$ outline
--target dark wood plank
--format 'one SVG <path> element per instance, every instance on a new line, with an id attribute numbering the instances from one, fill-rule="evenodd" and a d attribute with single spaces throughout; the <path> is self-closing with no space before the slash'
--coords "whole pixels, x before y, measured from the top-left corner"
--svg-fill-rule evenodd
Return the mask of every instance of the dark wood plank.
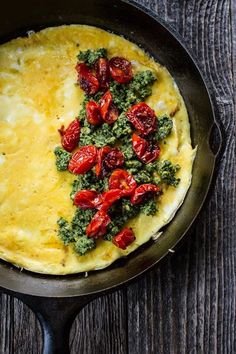
<path id="1" fill-rule="evenodd" d="M 25 353 L 30 354 L 40 354 L 42 350 L 42 342 L 41 329 L 39 324 L 35 316 L 31 310 L 19 300 L 6 295 L 1 295 L 0 311 L 1 315 L 0 328 L 0 354 L 21 354 Z"/>
<path id="2" fill-rule="evenodd" d="M 215 105 L 216 116 L 224 128 L 226 143 L 224 155 L 220 166 L 218 178 L 212 188 L 208 202 L 197 221 L 186 244 L 182 247 L 181 251 L 171 257 L 139 283 L 129 287 L 128 292 L 129 311 L 128 316 L 128 328 L 138 328 L 129 339 L 129 353 L 223 353 L 232 353 L 236 352 L 235 341 L 235 263 L 236 257 L 235 226 L 235 151 L 233 86 L 231 22 L 230 11 L 230 3 L 226 1 L 171 1 L 172 5 L 166 8 L 158 2 L 156 9 L 184 38 L 187 45 L 192 48 L 198 58 L 202 69 L 207 79 L 213 101 Z"/>
<path id="3" fill-rule="evenodd" d="M 207 80 L 214 106 L 217 119 L 224 130 L 225 149 L 218 173 L 206 204 L 188 238 L 177 252 L 169 256 L 156 268 L 136 283 L 127 288 L 101 298 L 88 305 L 77 317 L 71 332 L 71 341 L 72 353 L 102 353 L 107 354 L 138 353 L 142 354 L 157 353 L 236 353 L 235 295 L 236 291 L 235 184 L 235 135 L 233 87 L 233 67 L 236 54 L 236 24 L 235 20 L 236 10 L 236 2 L 232 0 L 138 0 L 138 2 L 154 10 L 183 36 L 187 46 L 191 48 L 198 59 L 202 70 Z M 42 341 L 39 325 L 32 312 L 24 305 L 6 295 L 2 295 L 0 305 L 1 320 L 0 325 L 0 353 L 10 354 L 41 353 Z"/>
<path id="4" fill-rule="evenodd" d="M 71 339 L 71 353 L 94 353 L 98 354 L 111 353 L 116 353 L 123 354 L 127 353 L 127 325 L 126 321 L 127 307 L 126 291 L 118 291 L 114 293 L 98 299 L 91 303 L 78 315 L 72 328 L 70 337 Z"/>

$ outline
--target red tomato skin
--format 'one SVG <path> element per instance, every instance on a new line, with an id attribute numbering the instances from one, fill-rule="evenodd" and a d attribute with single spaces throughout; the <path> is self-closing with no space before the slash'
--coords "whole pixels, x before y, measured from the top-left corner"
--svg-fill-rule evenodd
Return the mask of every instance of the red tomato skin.
<path id="1" fill-rule="evenodd" d="M 109 89 L 101 98 L 100 101 L 100 105 L 101 115 L 103 119 L 105 119 L 108 111 L 112 102 L 112 95 Z"/>
<path id="2" fill-rule="evenodd" d="M 110 59 L 109 64 L 111 77 L 117 82 L 122 84 L 127 83 L 131 81 L 133 77 L 132 68 L 131 62 L 122 57 L 114 57 Z"/>
<path id="3" fill-rule="evenodd" d="M 109 171 L 117 167 L 119 167 L 123 165 L 124 161 L 124 156 L 122 152 L 119 149 L 115 148 L 111 148 L 108 146 L 106 146 L 98 150 L 97 164 L 96 164 L 95 168 L 95 172 L 97 176 L 98 177 L 102 177 L 106 175 Z"/>
<path id="4" fill-rule="evenodd" d="M 117 108 L 113 103 L 112 95 L 110 91 L 108 90 L 102 97 L 100 100 L 100 108 L 102 119 L 108 124 L 113 124 L 117 119 L 119 115 L 119 112 Z"/>
<path id="5" fill-rule="evenodd" d="M 126 113 L 126 115 L 129 120 L 138 131 L 144 136 L 148 135 L 153 132 L 157 131 L 157 118 L 154 111 L 144 102 L 141 102 L 131 107 Z"/>
<path id="6" fill-rule="evenodd" d="M 120 169 L 116 169 L 118 170 L 113 171 L 109 179 L 109 187 L 111 190 L 114 189 L 118 189 L 122 190 L 123 197 L 124 196 L 129 196 L 133 193 L 137 186 L 137 184 L 133 176 L 125 170 Z"/>
<path id="7" fill-rule="evenodd" d="M 121 190 L 119 189 L 113 189 L 102 193 L 101 197 L 101 201 L 102 201 L 99 207 L 97 207 L 101 210 L 107 211 L 112 205 L 122 197 L 123 197 L 123 194 Z"/>
<path id="8" fill-rule="evenodd" d="M 66 151 L 71 152 L 77 147 L 79 141 L 80 133 L 80 123 L 78 119 L 73 120 L 65 130 L 63 125 L 59 130 L 58 130 L 61 136 L 61 142 L 62 146 Z"/>
<path id="9" fill-rule="evenodd" d="M 137 204 L 142 202 L 145 196 L 145 194 L 150 193 L 154 193 L 156 194 L 160 192 L 161 191 L 159 187 L 157 185 L 151 184 L 143 184 L 139 186 L 135 189 L 135 190 L 130 199 L 132 204 Z"/>
<path id="10" fill-rule="evenodd" d="M 88 190 L 80 190 L 75 194 L 74 201 L 74 205 L 78 206 L 82 209 L 92 209 L 96 207 L 100 200 L 99 199 L 99 195 L 96 191 Z"/>
<path id="11" fill-rule="evenodd" d="M 97 150 L 95 146 L 89 145 L 90 146 L 85 146 L 80 148 L 76 153 L 74 153 L 69 163 L 68 168 L 69 171 L 74 174 L 83 174 L 90 170 L 95 164 L 96 163 L 97 155 Z"/>
<path id="12" fill-rule="evenodd" d="M 88 122 L 93 125 L 98 125 L 102 124 L 103 121 L 101 117 L 100 108 L 99 104 L 98 104 L 94 101 L 90 101 L 86 103 L 86 117 Z"/>
<path id="13" fill-rule="evenodd" d="M 119 189 L 113 189 L 104 192 L 100 194 L 95 191 L 89 190 L 82 190 L 77 192 L 74 198 L 74 205 L 78 206 L 82 209 L 92 209 L 96 208 L 99 210 L 107 211 L 116 201 L 120 199 L 123 195 L 122 191 Z"/>
<path id="14" fill-rule="evenodd" d="M 108 224 L 109 224 L 111 220 L 108 214 L 103 210 L 99 210 L 93 217 L 86 229 L 86 233 L 87 237 L 96 238 L 100 237 L 106 234 L 107 230 L 106 228 Z"/>
<path id="15" fill-rule="evenodd" d="M 107 115 L 105 119 L 103 120 L 108 124 L 112 124 L 117 120 L 119 116 L 119 112 L 116 106 L 112 103 L 109 110 Z"/>
<path id="16" fill-rule="evenodd" d="M 78 83 L 79 83 L 82 90 L 85 91 L 86 94 L 91 95 L 92 95 L 98 92 L 99 88 L 100 87 L 99 82 L 95 75 L 93 73 L 91 69 L 84 63 L 78 63 L 76 66 L 76 70 L 78 74 Z"/>
<path id="17" fill-rule="evenodd" d="M 146 164 L 153 162 L 159 157 L 160 153 L 160 149 L 158 145 L 154 143 L 153 144 L 142 138 L 138 135 L 134 133 L 132 136 L 132 145 L 133 149 L 137 156 L 140 161 Z"/>
<path id="18" fill-rule="evenodd" d="M 124 159 L 124 154 L 117 148 L 112 148 L 105 157 L 104 160 L 104 164 L 107 169 L 110 170 L 114 169 L 114 168 L 122 166 L 124 163 L 125 157 Z"/>
<path id="19" fill-rule="evenodd" d="M 115 245 L 119 248 L 123 249 L 124 250 L 131 244 L 134 242 L 135 238 L 135 236 L 131 228 L 125 228 L 122 230 L 115 236 L 114 237 L 112 241 L 114 245 Z"/>
<path id="20" fill-rule="evenodd" d="M 95 167 L 95 173 L 97 177 L 99 177 L 104 174 L 103 167 L 103 160 L 106 155 L 110 152 L 111 148 L 108 146 L 104 146 L 106 147 L 101 148 L 98 150 L 97 159 L 97 163 Z"/>
<path id="21" fill-rule="evenodd" d="M 101 88 L 108 88 L 109 84 L 110 73 L 109 68 L 109 61 L 105 58 L 99 58 L 96 63 L 95 66 L 96 76 L 98 79 Z"/>

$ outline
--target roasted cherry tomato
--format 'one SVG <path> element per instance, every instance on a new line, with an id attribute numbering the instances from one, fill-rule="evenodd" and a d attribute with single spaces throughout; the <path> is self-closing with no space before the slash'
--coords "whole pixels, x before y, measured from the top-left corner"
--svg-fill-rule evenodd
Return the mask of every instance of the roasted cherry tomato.
<path id="1" fill-rule="evenodd" d="M 103 119 L 106 123 L 110 124 L 114 123 L 117 119 L 119 115 L 119 113 L 117 107 L 113 104 L 112 95 L 110 91 L 108 90 L 102 97 L 100 101 L 100 105 L 101 115 Z"/>
<path id="2" fill-rule="evenodd" d="M 69 163 L 68 167 L 69 171 L 75 174 L 83 174 L 90 170 L 95 164 L 96 163 L 97 155 L 97 150 L 95 146 L 92 146 L 88 145 L 90 146 L 85 146 L 80 148 L 76 153 L 74 153 Z"/>
<path id="3" fill-rule="evenodd" d="M 137 186 L 137 184 L 133 176 L 125 170 L 121 169 L 116 169 L 118 170 L 113 171 L 109 179 L 109 187 L 111 190 L 114 189 L 118 189 L 122 190 L 123 197 L 124 196 L 128 196 L 132 194 L 136 188 Z"/>
<path id="4" fill-rule="evenodd" d="M 122 197 L 123 197 L 123 194 L 121 190 L 119 189 L 113 189 L 102 193 L 101 198 L 100 200 L 102 201 L 100 205 L 99 204 L 98 209 L 106 211 L 118 200 Z"/>
<path id="5" fill-rule="evenodd" d="M 95 167 L 95 172 L 97 176 L 98 177 L 103 175 L 105 171 L 104 172 L 103 165 L 103 161 L 106 155 L 110 152 L 111 148 L 108 146 L 104 146 L 106 147 L 101 148 L 98 150 L 97 159 L 97 163 Z"/>
<path id="6" fill-rule="evenodd" d="M 110 73 L 113 79 L 119 83 L 127 83 L 131 81 L 133 77 L 132 70 L 131 62 L 122 57 L 113 57 L 109 62 L 110 69 Z"/>
<path id="7" fill-rule="evenodd" d="M 125 157 L 124 159 L 124 154 L 117 148 L 112 148 L 105 157 L 103 163 L 104 163 L 104 167 L 108 170 L 111 170 L 118 167 L 122 166 L 124 163 Z"/>
<path id="8" fill-rule="evenodd" d="M 131 244 L 134 242 L 135 238 L 135 236 L 131 228 L 125 228 L 117 234 L 113 239 L 112 242 L 118 247 L 124 250 Z"/>
<path id="9" fill-rule="evenodd" d="M 156 131 L 157 127 L 157 118 L 154 111 L 146 104 L 146 103 L 142 102 L 133 106 L 127 111 L 126 115 L 135 128 L 143 135 L 145 136 L 151 133 L 152 132 Z"/>
<path id="10" fill-rule="evenodd" d="M 100 196 L 96 191 L 88 190 L 80 190 L 75 194 L 74 201 L 74 205 L 78 206 L 82 209 L 89 209 L 96 208 L 96 207 L 100 202 Z"/>
<path id="11" fill-rule="evenodd" d="M 61 136 L 61 143 L 63 147 L 66 151 L 70 152 L 78 145 L 80 134 L 80 123 L 78 119 L 73 120 L 65 130 L 63 125 L 59 130 L 58 130 Z"/>
<path id="12" fill-rule="evenodd" d="M 83 89 L 84 90 L 86 94 L 91 95 L 96 93 L 99 89 L 99 82 L 95 75 L 93 73 L 91 69 L 84 63 L 79 63 L 78 65 L 77 63 L 76 69 L 78 73 L 78 82 L 80 85 L 81 89 Z"/>
<path id="13" fill-rule="evenodd" d="M 88 237 L 97 238 L 106 234 L 107 230 L 106 228 L 108 224 L 109 224 L 111 220 L 107 213 L 103 210 L 99 210 L 94 216 L 87 227 L 86 232 L 86 234 Z"/>
<path id="14" fill-rule="evenodd" d="M 109 76 L 110 78 L 109 64 L 108 60 L 105 58 L 99 58 L 96 63 L 95 65 L 96 77 L 98 78 L 101 88 L 108 88 Z"/>
<path id="15" fill-rule="evenodd" d="M 108 173 L 107 172 L 115 168 L 122 166 L 124 162 L 124 156 L 122 152 L 119 149 L 115 148 L 110 148 L 109 146 L 105 146 L 98 151 L 97 163 L 95 168 L 95 172 L 97 176 L 104 176 Z"/>
<path id="16" fill-rule="evenodd" d="M 132 204 L 136 204 L 141 203 L 147 194 L 151 193 L 155 193 L 156 195 L 159 191 L 160 193 L 160 189 L 157 185 L 151 184 L 143 184 L 139 186 L 138 186 L 135 190 L 132 196 L 131 197 L 131 202 Z"/>
<path id="17" fill-rule="evenodd" d="M 138 135 L 134 133 L 132 136 L 132 143 L 133 149 L 135 152 L 140 161 L 146 164 L 150 163 L 154 161 L 158 158 L 160 154 L 160 150 L 159 146 L 155 143 L 150 142 L 142 138 Z"/>
<path id="18" fill-rule="evenodd" d="M 93 125 L 100 125 L 103 121 L 101 117 L 100 108 L 100 107 L 97 103 L 93 101 L 88 101 L 86 105 L 86 116 L 89 123 Z"/>

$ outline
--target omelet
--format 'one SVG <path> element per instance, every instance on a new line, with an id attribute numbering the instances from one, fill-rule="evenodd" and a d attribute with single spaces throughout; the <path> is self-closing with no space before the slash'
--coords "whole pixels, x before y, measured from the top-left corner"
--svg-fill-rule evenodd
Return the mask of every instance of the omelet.
<path id="1" fill-rule="evenodd" d="M 128 255 L 151 238 L 155 238 L 158 233 L 174 216 L 184 199 L 191 183 L 193 163 L 196 151 L 191 145 L 190 126 L 186 108 L 177 86 L 167 69 L 156 62 L 138 46 L 121 37 L 97 28 L 83 25 L 71 25 L 44 29 L 37 33 L 29 33 L 28 37 L 15 39 L 0 46 L 0 219 L 0 258 L 18 266 L 33 272 L 62 275 L 101 269 L 108 266 L 117 259 Z M 146 101 L 157 115 L 168 114 L 173 116 L 173 131 L 161 146 L 161 158 L 170 160 L 174 163 L 178 163 L 181 167 L 177 174 L 181 181 L 177 187 L 165 186 L 162 194 L 158 201 L 158 211 L 155 216 L 138 215 L 128 223 L 133 230 L 137 239 L 125 250 L 119 249 L 111 242 L 98 239 L 96 248 L 82 256 L 75 253 L 72 246 L 65 246 L 58 236 L 57 220 L 62 216 L 70 220 L 76 209 L 69 197 L 74 176 L 67 172 L 59 173 L 55 166 L 54 148 L 60 144 L 60 137 L 57 130 L 62 124 L 66 126 L 78 115 L 85 94 L 76 83 L 77 75 L 75 70 L 76 56 L 79 50 L 96 49 L 101 47 L 107 48 L 110 56 L 122 56 L 131 61 L 134 71 L 151 69 L 155 74 L 157 79 L 152 88 L 152 94 Z"/>

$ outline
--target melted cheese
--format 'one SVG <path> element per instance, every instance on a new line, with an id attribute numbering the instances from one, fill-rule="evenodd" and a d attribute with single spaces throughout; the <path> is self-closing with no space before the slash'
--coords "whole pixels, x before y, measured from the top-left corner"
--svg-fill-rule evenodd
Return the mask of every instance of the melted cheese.
<path id="1" fill-rule="evenodd" d="M 139 47 L 123 38 L 93 27 L 74 25 L 49 28 L 36 34 L 32 33 L 28 38 L 19 38 L 0 46 L 0 215 L 1 219 L 0 230 L 0 257 L 14 264 L 35 272 L 54 274 L 66 274 L 92 270 L 106 267 L 116 259 L 128 254 L 157 234 L 162 227 L 170 221 L 183 201 L 191 182 L 192 168 L 195 152 L 191 146 L 188 116 L 183 100 L 176 85 L 167 70 L 147 56 Z M 70 220 L 75 210 L 69 197 L 74 176 L 66 172 L 60 173 L 55 168 L 54 148 L 61 143 L 57 129 L 63 124 L 67 125 L 78 113 L 84 95 L 80 88 L 75 85 L 76 79 L 76 56 L 79 50 L 94 49 L 101 47 L 107 48 L 110 56 L 123 56 L 132 61 L 134 71 L 149 69 L 154 71 L 158 79 L 153 87 L 153 95 L 146 101 L 158 114 L 170 114 L 178 110 L 173 119 L 174 127 L 172 134 L 161 147 L 161 158 L 170 160 L 181 165 L 178 175 L 182 180 L 177 188 L 167 186 L 159 201 L 159 211 L 155 217 L 143 215 L 138 216 L 130 222 L 136 236 L 136 241 L 125 251 L 119 249 L 110 242 L 99 240 L 96 248 L 84 256 L 76 255 L 71 246 L 64 246 L 57 235 L 57 219 L 62 216 Z"/>

